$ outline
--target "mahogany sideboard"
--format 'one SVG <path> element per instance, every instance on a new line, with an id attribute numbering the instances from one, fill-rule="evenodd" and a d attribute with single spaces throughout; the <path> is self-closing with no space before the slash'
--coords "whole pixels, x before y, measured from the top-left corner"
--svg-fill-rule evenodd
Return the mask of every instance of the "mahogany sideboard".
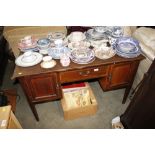
<path id="1" fill-rule="evenodd" d="M 145 57 L 141 55 L 135 58 L 123 58 L 116 55 L 110 59 L 104 60 L 100 60 L 97 57 L 93 63 L 81 65 L 82 64 L 76 64 L 72 62 L 68 67 L 62 67 L 58 59 L 56 66 L 50 69 L 44 69 L 40 67 L 40 64 L 30 67 L 25 68 L 23 67 L 16 66 L 14 72 L 13 78 L 17 78 L 19 81 L 24 91 L 28 101 L 30 107 L 37 121 L 39 121 L 39 117 L 35 107 L 36 104 L 54 100 L 61 99 L 62 93 L 61 85 L 67 83 L 86 80 L 93 79 L 98 80 L 103 91 L 107 91 L 116 89 L 125 88 L 125 91 L 122 103 L 125 103 L 134 79 L 139 63 Z"/>

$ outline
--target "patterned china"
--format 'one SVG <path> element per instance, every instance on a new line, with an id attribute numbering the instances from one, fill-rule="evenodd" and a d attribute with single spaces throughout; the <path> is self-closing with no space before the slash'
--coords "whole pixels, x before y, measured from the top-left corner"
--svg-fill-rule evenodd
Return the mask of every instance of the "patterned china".
<path id="1" fill-rule="evenodd" d="M 74 31 L 76 32 L 73 32 L 67 37 L 70 42 L 77 42 L 82 41 L 86 39 L 86 37 L 84 33 L 79 31 Z"/>
<path id="2" fill-rule="evenodd" d="M 71 56 L 70 56 L 72 61 L 79 64 L 86 64 L 90 63 L 95 60 L 95 55 L 93 50 L 89 49 L 75 49 L 71 52 Z"/>
<path id="3" fill-rule="evenodd" d="M 65 34 L 62 32 L 53 32 L 48 34 L 48 38 L 53 41 L 54 40 L 60 39 L 64 39 L 65 38 Z"/>
<path id="4" fill-rule="evenodd" d="M 65 53 L 66 54 L 69 56 L 70 56 L 70 52 L 71 52 L 69 48 L 65 47 L 58 47 L 60 48 L 56 47 L 52 47 L 54 48 L 49 48 L 48 51 L 48 55 L 52 56 L 53 59 L 60 59 L 60 56 Z"/>
<path id="5" fill-rule="evenodd" d="M 108 59 L 114 56 L 116 53 L 111 47 L 107 47 L 100 49 L 96 49 L 95 52 L 95 56 L 100 59 Z"/>
<path id="6" fill-rule="evenodd" d="M 96 32 L 103 33 L 107 31 L 107 26 L 94 26 L 94 29 Z"/>
<path id="7" fill-rule="evenodd" d="M 72 42 L 68 44 L 68 47 L 71 49 L 86 48 L 89 48 L 90 47 L 90 43 L 86 41 L 82 41 L 78 42 Z"/>
<path id="8" fill-rule="evenodd" d="M 122 38 L 118 38 L 113 46 L 116 51 L 116 53 L 120 56 L 128 58 L 138 57 L 136 56 L 140 55 L 141 51 L 139 44 L 139 42 L 131 37 L 120 37 Z"/>
<path id="9" fill-rule="evenodd" d="M 118 26 L 114 26 L 112 29 L 112 36 L 115 37 L 119 37 L 123 36 L 123 34 L 124 32 L 122 27 Z"/>
<path id="10" fill-rule="evenodd" d="M 91 41 L 89 40 L 104 40 L 102 39 L 107 40 L 108 40 L 108 36 L 104 33 L 102 33 L 98 32 L 93 29 L 90 29 L 85 33 L 87 40 Z"/>
<path id="11" fill-rule="evenodd" d="M 48 38 L 42 38 L 37 41 L 37 47 L 38 45 L 39 49 L 43 49 L 41 50 L 49 48 L 51 43 L 51 40 Z"/>
<path id="12" fill-rule="evenodd" d="M 65 67 L 69 66 L 70 62 L 70 57 L 66 54 L 62 54 L 60 57 L 60 63 L 63 64 L 61 65 Z"/>
<path id="13" fill-rule="evenodd" d="M 32 37 L 31 41 L 29 40 L 28 42 L 25 38 L 25 36 L 23 40 L 22 38 L 18 44 L 18 49 L 19 47 L 20 51 L 25 52 L 29 50 L 37 51 L 38 50 L 37 47 L 37 39 L 33 38 Z M 26 38 L 29 37 L 28 35 Z"/>

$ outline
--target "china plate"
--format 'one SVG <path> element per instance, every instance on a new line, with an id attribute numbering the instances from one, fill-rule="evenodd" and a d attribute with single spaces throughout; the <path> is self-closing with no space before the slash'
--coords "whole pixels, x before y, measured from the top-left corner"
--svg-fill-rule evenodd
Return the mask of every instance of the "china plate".
<path id="1" fill-rule="evenodd" d="M 23 54 L 16 58 L 15 63 L 17 66 L 26 67 L 34 66 L 35 65 L 41 62 L 41 61 L 43 57 L 40 53 L 35 52 L 31 53 L 37 58 L 33 61 L 31 62 L 24 62 L 23 59 L 24 54 Z"/>
<path id="2" fill-rule="evenodd" d="M 127 54 L 135 54 L 140 51 L 140 49 L 139 42 L 131 37 L 120 37 L 122 38 L 118 38 L 113 46 L 115 48 L 117 52 Z"/>

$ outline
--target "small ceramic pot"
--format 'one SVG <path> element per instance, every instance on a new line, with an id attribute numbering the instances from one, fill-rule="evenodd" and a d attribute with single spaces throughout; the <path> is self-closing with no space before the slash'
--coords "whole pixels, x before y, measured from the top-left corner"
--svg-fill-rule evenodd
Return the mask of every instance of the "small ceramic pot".
<path id="1" fill-rule="evenodd" d="M 70 62 L 70 58 L 65 54 L 62 54 L 60 57 L 60 63 L 63 64 L 61 65 L 65 67 L 69 66 Z"/>

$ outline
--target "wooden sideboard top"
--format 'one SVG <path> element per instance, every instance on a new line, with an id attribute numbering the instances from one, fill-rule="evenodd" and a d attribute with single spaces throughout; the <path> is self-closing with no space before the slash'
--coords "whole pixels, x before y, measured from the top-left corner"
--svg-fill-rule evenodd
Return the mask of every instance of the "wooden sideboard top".
<path id="1" fill-rule="evenodd" d="M 12 79 L 24 76 L 34 75 L 44 73 L 57 72 L 61 72 L 69 70 L 73 70 L 85 68 L 89 67 L 105 65 L 118 63 L 121 62 L 135 61 L 139 61 L 145 58 L 143 55 L 137 56 L 139 57 L 131 58 L 123 58 L 119 56 L 115 55 L 115 56 L 109 59 L 103 60 L 96 58 L 94 62 L 87 64 L 78 64 L 71 62 L 69 66 L 67 67 L 62 67 L 61 63 L 60 65 L 60 60 L 56 60 L 57 63 L 55 67 L 53 68 L 47 69 L 41 68 L 40 63 L 34 66 L 30 67 L 23 67 L 15 66 L 15 69 L 13 74 Z"/>

